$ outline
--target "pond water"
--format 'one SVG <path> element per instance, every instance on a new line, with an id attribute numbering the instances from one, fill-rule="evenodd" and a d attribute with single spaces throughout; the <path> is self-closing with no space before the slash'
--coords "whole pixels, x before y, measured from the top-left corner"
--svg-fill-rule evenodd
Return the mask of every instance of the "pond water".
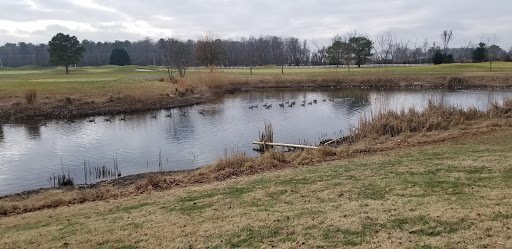
<path id="1" fill-rule="evenodd" d="M 463 108 L 474 107 L 486 110 L 492 102 L 512 97 L 512 91 L 473 91 L 387 90 L 344 88 L 287 90 L 260 90 L 242 91 L 206 104 L 153 112 L 131 114 L 123 121 L 121 116 L 113 116 L 110 123 L 102 116 L 95 117 L 95 122 L 87 122 L 94 117 L 74 120 L 53 120 L 42 126 L 40 121 L 17 124 L 0 124 L 0 196 L 30 189 L 53 186 L 52 176 L 69 172 L 76 184 L 89 183 L 115 176 L 105 173 L 117 166 L 123 176 L 133 174 L 163 170 L 178 170 L 198 168 L 236 151 L 242 151 L 251 156 L 256 156 L 252 142 L 258 139 L 258 132 L 264 130 L 264 122 L 271 122 L 274 130 L 274 141 L 284 143 L 318 144 L 321 140 L 340 136 L 356 125 L 361 115 L 375 113 L 381 110 L 413 107 L 419 110 L 425 107 L 429 100 L 439 101 L 447 105 L 454 105 Z M 296 101 L 292 108 L 286 103 L 283 109 L 279 103 Z M 264 108 L 264 103 L 273 104 L 271 109 Z M 305 106 L 301 106 L 303 100 L 307 100 Z M 317 103 L 307 104 L 316 99 Z M 253 105 L 258 108 L 249 109 Z"/>

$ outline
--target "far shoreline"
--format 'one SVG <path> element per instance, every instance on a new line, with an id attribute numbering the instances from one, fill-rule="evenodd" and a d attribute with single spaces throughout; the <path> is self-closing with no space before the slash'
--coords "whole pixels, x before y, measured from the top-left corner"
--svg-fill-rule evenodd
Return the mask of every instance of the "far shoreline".
<path id="1" fill-rule="evenodd" d="M 116 115 L 189 106 L 210 102 L 227 94 L 232 94 L 242 90 L 276 89 L 345 88 L 355 87 L 374 88 L 381 88 L 385 89 L 394 88 L 442 89 L 459 90 L 465 90 L 475 88 L 481 88 L 506 90 L 512 87 L 512 77 L 506 74 L 476 75 L 461 75 L 457 74 L 437 75 L 410 75 L 378 74 L 376 75 L 346 75 L 342 76 L 336 75 L 329 75 L 318 77 L 294 76 L 264 77 L 266 76 L 251 77 L 239 76 L 227 77 L 223 75 L 216 81 L 214 86 L 208 86 L 184 85 L 186 91 L 184 94 L 176 90 L 177 94 L 162 94 L 143 99 L 138 99 L 128 95 L 111 96 L 108 101 L 94 101 L 66 104 L 56 100 L 52 100 L 34 105 L 30 105 L 18 102 L 6 108 L 0 105 L 0 121 L 4 123 L 32 120 L 63 119 L 71 119 L 105 115 Z M 170 87 L 183 88 L 180 84 L 168 83 Z M 194 89 L 188 92 L 187 88 Z"/>

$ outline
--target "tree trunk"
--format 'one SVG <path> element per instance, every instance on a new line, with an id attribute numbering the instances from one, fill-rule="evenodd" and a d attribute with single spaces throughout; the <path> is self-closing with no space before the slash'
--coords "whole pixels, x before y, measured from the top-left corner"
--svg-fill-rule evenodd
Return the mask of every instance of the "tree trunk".
<path id="1" fill-rule="evenodd" d="M 68 69 L 69 65 L 67 64 L 65 65 L 66 73 L 67 74 L 69 74 L 69 70 Z"/>
<path id="2" fill-rule="evenodd" d="M 281 67 L 282 74 L 284 74 L 284 66 L 282 64 Z"/>
<path id="3" fill-rule="evenodd" d="M 250 66 L 250 74 L 252 75 L 253 74 L 252 71 L 252 66 Z"/>

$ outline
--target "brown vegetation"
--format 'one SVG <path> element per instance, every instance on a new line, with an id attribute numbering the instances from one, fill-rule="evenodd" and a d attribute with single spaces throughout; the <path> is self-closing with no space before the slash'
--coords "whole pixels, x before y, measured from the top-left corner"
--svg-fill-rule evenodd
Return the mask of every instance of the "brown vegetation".
<path id="1" fill-rule="evenodd" d="M 24 95 L 26 103 L 29 105 L 33 106 L 35 103 L 37 99 L 37 92 L 35 88 L 29 88 L 24 91 Z"/>
<path id="2" fill-rule="evenodd" d="M 352 131 L 351 139 L 359 140 L 366 137 L 377 136 L 388 136 L 395 137 L 405 132 L 412 133 L 422 133 L 441 130 L 447 130 L 454 127 L 460 126 L 479 119 L 508 118 L 512 117 L 512 100 L 505 100 L 503 104 L 493 103 L 491 108 L 487 111 L 480 111 L 475 108 L 470 108 L 466 110 L 461 109 L 451 106 L 445 106 L 439 103 L 437 104 L 430 100 L 427 107 L 421 111 L 417 111 L 411 107 L 407 112 L 404 108 L 399 112 L 391 111 L 385 112 L 381 112 L 373 116 L 367 117 L 362 117 L 359 122 L 358 128 Z"/>

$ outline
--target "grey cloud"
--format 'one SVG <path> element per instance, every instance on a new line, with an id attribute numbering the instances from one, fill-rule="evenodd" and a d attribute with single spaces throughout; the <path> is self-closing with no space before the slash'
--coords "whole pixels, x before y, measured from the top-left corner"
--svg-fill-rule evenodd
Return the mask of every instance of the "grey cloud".
<path id="1" fill-rule="evenodd" d="M 25 22 L 33 22 L 39 20 L 57 20 L 89 24 L 96 31 L 62 28 L 81 39 L 98 40 L 137 40 L 149 36 L 154 39 L 170 36 L 175 36 L 185 39 L 195 39 L 208 32 L 213 32 L 224 38 L 237 38 L 243 36 L 266 34 L 292 36 L 317 40 L 327 44 L 331 36 L 356 30 L 371 36 L 387 31 L 394 32 L 399 39 L 422 43 L 426 37 L 431 42 L 439 42 L 439 34 L 446 29 L 454 29 L 454 47 L 466 41 L 478 41 L 482 36 L 495 33 L 501 46 L 508 49 L 512 44 L 512 29 L 508 25 L 512 20 L 508 12 L 512 8 L 512 3 L 506 0 L 494 0 L 490 3 L 473 0 L 433 0 L 429 1 L 411 0 L 393 0 L 389 1 L 373 0 L 362 1 L 344 0 L 329 0 L 313 1 L 309 0 L 283 1 L 268 0 L 252 1 L 220 0 L 194 0 L 184 1 L 154 0 L 150 2 L 131 0 L 120 1 L 108 0 L 89 0 L 97 5 L 90 8 L 84 7 L 88 1 L 81 1 L 81 6 L 70 0 L 32 0 L 38 8 L 32 8 L 28 1 L 15 1 L 0 0 L 3 12 L 0 21 Z M 9 32 L 0 26 L 0 43 L 24 41 L 37 43 L 47 42 L 58 28 L 46 26 L 45 30 L 32 32 L 20 30 L 16 33 Z"/>

